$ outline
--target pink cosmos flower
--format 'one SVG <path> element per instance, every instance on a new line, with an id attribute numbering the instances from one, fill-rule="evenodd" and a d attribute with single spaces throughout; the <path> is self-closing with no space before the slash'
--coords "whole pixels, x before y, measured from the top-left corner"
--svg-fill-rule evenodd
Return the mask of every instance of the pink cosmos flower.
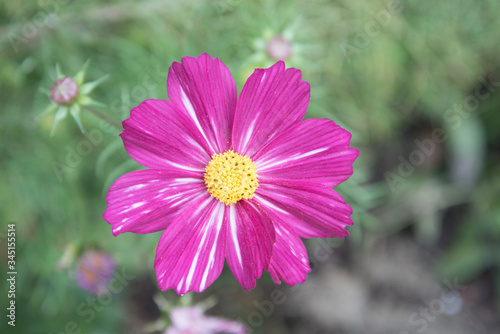
<path id="1" fill-rule="evenodd" d="M 172 325 L 168 327 L 164 334 L 211 334 L 218 333 L 241 334 L 249 333 L 241 323 L 217 317 L 206 317 L 203 312 L 199 307 L 176 307 L 170 312 L 170 316 L 172 323 Z"/>
<path id="2" fill-rule="evenodd" d="M 221 273 L 225 260 L 239 283 L 246 289 L 252 289 L 264 270 L 268 270 L 274 282 L 280 284 L 280 279 L 290 285 L 304 282 L 310 267 L 302 238 L 344 237 L 349 233 L 343 228 L 351 223 L 351 208 L 332 188 L 344 181 L 352 174 L 352 164 L 359 152 L 349 146 L 351 134 L 328 119 L 303 119 L 309 102 L 310 92 L 309 84 L 301 79 L 301 70 L 289 68 L 281 61 L 267 69 L 256 69 L 248 79 L 238 97 L 235 83 L 227 67 L 219 59 L 203 54 L 196 58 L 184 57 L 181 63 L 174 62 L 168 73 L 167 88 L 170 101 L 148 99 L 132 110 L 130 118 L 123 122 L 124 130 L 121 136 L 127 151 L 134 160 L 149 169 L 124 174 L 110 187 L 104 219 L 111 224 L 114 236 L 124 232 L 147 233 L 163 231 L 156 253 L 155 269 L 159 286 L 162 290 L 174 288 L 179 294 L 205 290 Z"/>

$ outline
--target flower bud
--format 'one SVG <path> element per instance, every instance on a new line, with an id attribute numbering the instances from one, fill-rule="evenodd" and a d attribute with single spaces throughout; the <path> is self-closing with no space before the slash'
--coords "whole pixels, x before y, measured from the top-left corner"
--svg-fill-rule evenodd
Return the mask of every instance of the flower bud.
<path id="1" fill-rule="evenodd" d="M 267 44 L 267 52 L 270 57 L 276 60 L 285 60 L 291 55 L 292 49 L 292 44 L 286 39 L 279 35 L 272 38 Z"/>
<path id="2" fill-rule="evenodd" d="M 92 251 L 84 253 L 78 262 L 75 278 L 79 286 L 84 290 L 96 295 L 99 295 L 103 293 L 107 290 L 107 285 L 113 276 L 115 268 L 115 262 L 111 255 L 102 252 Z"/>
<path id="3" fill-rule="evenodd" d="M 70 104 L 77 98 L 79 89 L 77 83 L 70 77 L 63 77 L 65 78 L 58 79 L 52 86 L 50 90 L 50 99 L 60 105 L 66 105 Z"/>

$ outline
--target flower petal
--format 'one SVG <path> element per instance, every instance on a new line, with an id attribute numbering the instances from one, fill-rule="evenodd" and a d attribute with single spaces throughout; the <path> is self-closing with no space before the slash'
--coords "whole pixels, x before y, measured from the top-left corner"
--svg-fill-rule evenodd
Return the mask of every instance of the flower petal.
<path id="1" fill-rule="evenodd" d="M 223 268 L 225 252 L 226 223 L 224 219 L 224 204 L 210 196 L 207 192 L 204 196 L 200 197 L 184 208 L 167 228 L 160 239 L 156 254 L 155 265 L 155 270 L 160 289 L 165 290 L 174 288 L 178 294 L 184 294 L 191 291 L 201 292 L 211 285 L 220 274 Z"/>
<path id="2" fill-rule="evenodd" d="M 194 306 L 190 307 L 175 307 L 171 310 L 169 315 L 173 325 L 180 330 L 187 330 L 198 324 L 206 319 L 201 308 Z"/>
<path id="3" fill-rule="evenodd" d="M 237 103 L 232 134 L 234 151 L 243 155 L 251 156 L 266 144 L 287 129 L 303 119 L 309 102 L 310 92 L 309 84 L 301 79 L 301 71 L 294 68 L 285 69 L 285 63 L 281 61 L 267 69 L 256 69 L 248 79 L 243 88 Z"/>
<path id="4" fill-rule="evenodd" d="M 267 212 L 273 211 L 277 215 L 285 222 L 290 229 L 301 237 L 308 238 L 323 237 L 337 237 L 341 238 L 350 234 L 343 227 L 353 224 L 350 218 L 352 211 L 350 206 L 346 204 L 342 197 L 332 189 L 320 183 L 312 183 L 308 181 L 286 180 L 276 180 L 260 184 L 254 197 L 257 203 L 261 204 Z"/>
<path id="5" fill-rule="evenodd" d="M 311 271 L 308 258 L 307 251 L 301 239 L 278 215 L 274 213 L 274 210 L 269 210 L 268 213 L 272 218 L 276 231 L 276 241 L 273 248 L 273 252 L 270 263 L 269 272 L 273 280 L 277 284 L 281 284 L 280 279 L 291 286 L 296 284 L 305 282 L 307 274 Z"/>
<path id="6" fill-rule="evenodd" d="M 141 170 L 128 173 L 117 179 L 110 188 L 106 197 L 107 205 L 103 218 L 112 225 L 113 236 L 124 232 L 145 233 L 152 233 L 165 229 L 184 206 L 198 196 L 207 192 L 202 173 L 189 173 L 176 171 L 158 170 Z"/>
<path id="7" fill-rule="evenodd" d="M 150 99 L 145 101 L 131 111 L 131 116 L 123 122 L 124 130 L 121 135 L 128 154 L 136 161 L 145 167 L 158 169 L 169 168 L 175 168 L 186 171 L 203 171 L 210 158 L 207 147 L 203 147 L 205 141 L 200 141 L 201 136 L 198 131 L 175 105 L 167 101 Z"/>
<path id="8" fill-rule="evenodd" d="M 267 145 L 252 158 L 258 170 L 259 180 L 274 179 L 298 179 L 321 183 L 329 187 L 334 187 L 347 179 L 353 173 L 352 164 L 359 154 L 357 150 L 349 147 L 351 135 L 348 131 L 343 129 L 332 121 L 327 119 L 307 119 L 285 132 Z"/>
<path id="9" fill-rule="evenodd" d="M 204 330 L 208 330 L 212 333 L 240 334 L 247 334 L 248 332 L 244 325 L 236 321 L 232 321 L 225 319 L 217 317 L 206 317 L 203 323 Z"/>
<path id="10" fill-rule="evenodd" d="M 189 307 L 175 307 L 170 312 L 170 316 L 172 324 L 164 334 L 187 333 L 199 334 L 206 333 L 216 333 L 239 334 L 243 334 L 247 333 L 246 328 L 239 322 L 217 317 L 209 317 L 205 316 L 200 308 L 196 306 Z"/>
<path id="11" fill-rule="evenodd" d="M 164 334 L 183 334 L 184 332 L 184 330 L 180 329 L 175 328 L 177 327 L 171 326 L 167 328 Z"/>
<path id="12" fill-rule="evenodd" d="M 202 135 L 210 148 L 210 155 L 226 152 L 230 147 L 231 132 L 237 97 L 236 85 L 227 67 L 218 58 L 212 58 L 207 54 L 203 54 L 196 58 L 184 57 L 181 63 L 174 62 L 169 71 L 167 82 L 167 88 L 169 99 L 180 107 Z"/>
<path id="13" fill-rule="evenodd" d="M 273 224 L 266 212 L 252 201 L 240 200 L 237 204 L 225 207 L 225 218 L 227 226 L 226 258 L 229 266 L 235 277 L 244 289 L 250 290 L 255 287 L 255 279 L 260 277 L 263 269 L 267 270 L 272 252 L 272 247 L 275 240 L 275 233 Z"/>

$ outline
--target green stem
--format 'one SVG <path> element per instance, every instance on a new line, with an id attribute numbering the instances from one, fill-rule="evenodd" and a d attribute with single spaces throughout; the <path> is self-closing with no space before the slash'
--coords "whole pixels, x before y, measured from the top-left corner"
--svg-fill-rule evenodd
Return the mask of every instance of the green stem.
<path id="1" fill-rule="evenodd" d="M 122 126 L 118 123 L 112 119 L 95 109 L 91 107 L 87 106 L 82 106 L 87 110 L 91 112 L 91 113 L 107 122 L 113 126 L 120 131 L 122 130 Z"/>

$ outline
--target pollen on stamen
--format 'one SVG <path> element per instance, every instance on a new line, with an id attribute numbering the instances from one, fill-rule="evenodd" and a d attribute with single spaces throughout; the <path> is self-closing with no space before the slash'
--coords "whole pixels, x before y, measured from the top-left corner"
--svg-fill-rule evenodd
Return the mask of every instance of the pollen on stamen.
<path id="1" fill-rule="evenodd" d="M 211 160 L 208 164 L 205 169 L 204 179 L 207 189 L 212 196 L 229 206 L 237 202 L 242 199 L 252 199 L 259 184 L 257 177 L 257 171 L 253 162 L 249 157 L 241 155 L 231 150 L 224 152 L 224 153 L 213 155 Z"/>

